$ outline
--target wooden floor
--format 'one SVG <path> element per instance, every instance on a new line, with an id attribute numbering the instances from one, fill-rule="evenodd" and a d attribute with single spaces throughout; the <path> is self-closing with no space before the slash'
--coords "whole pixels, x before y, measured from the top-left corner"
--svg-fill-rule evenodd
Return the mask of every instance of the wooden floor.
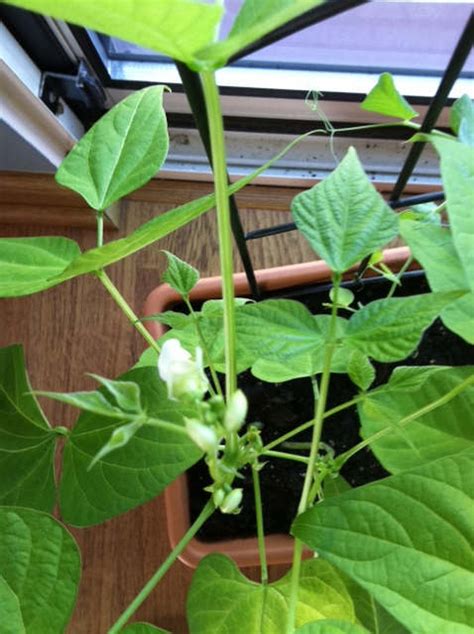
<path id="1" fill-rule="evenodd" d="M 94 277 L 83 277 L 31 297 L 0 301 L 0 347 L 21 341 L 24 345 L 31 382 L 35 388 L 44 390 L 73 391 L 93 388 L 93 383 L 84 373 L 91 372 L 114 378 L 131 366 L 145 346 L 139 335 L 132 328 Z M 101 526 L 74 532 L 82 552 L 83 570 L 78 603 L 69 632 L 80 634 L 103 634 L 170 551 L 165 530 L 163 499 L 159 498 Z M 110 275 L 135 310 L 139 313 L 147 295 L 159 283 L 164 264 L 160 249 L 170 250 L 198 268 L 203 276 L 218 273 L 218 259 L 214 218 L 211 212 L 173 235 L 110 268 Z M 205 193 L 211 188 L 206 184 L 194 185 L 156 181 L 151 186 L 123 203 L 124 216 L 120 231 L 108 231 L 107 240 L 116 239 L 150 218 L 183 201 Z M 136 615 L 137 619 L 148 621 L 179 634 L 187 632 L 185 617 L 185 595 L 193 573 L 178 562 Z M 249 243 L 255 266 L 259 268 L 314 259 L 314 255 L 295 232 Z M 285 211 L 269 211 L 269 206 L 286 209 L 291 191 L 272 192 L 273 204 L 268 204 L 269 188 L 253 186 L 241 199 L 241 213 L 246 230 L 290 221 Z M 94 230 L 84 227 L 66 229 L 57 226 L 57 213 L 55 226 L 33 225 L 0 225 L 0 236 L 65 235 L 77 241 L 84 250 L 95 245 Z M 76 412 L 60 404 L 44 401 L 44 407 L 53 425 L 71 424 Z M 272 570 L 272 576 L 279 576 L 281 568 Z M 236 257 L 236 269 L 242 269 Z M 249 575 L 254 576 L 256 571 L 250 570 Z"/>

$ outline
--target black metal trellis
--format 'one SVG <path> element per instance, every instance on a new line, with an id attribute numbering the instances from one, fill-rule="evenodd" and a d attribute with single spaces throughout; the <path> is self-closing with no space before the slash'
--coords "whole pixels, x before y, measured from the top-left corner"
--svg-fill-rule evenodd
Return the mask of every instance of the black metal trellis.
<path id="1" fill-rule="evenodd" d="M 465 63 L 473 45 L 474 23 L 474 13 L 470 17 L 459 40 L 441 80 L 437 91 L 425 115 L 420 131 L 427 134 L 433 129 L 440 114 L 447 101 L 449 94 Z M 365 3 L 371 0 L 334 0 L 309 11 L 275 30 L 233 56 L 230 63 L 310 26 Z M 232 228 L 236 242 L 253 297 L 258 300 L 260 295 L 246 241 L 288 232 L 296 229 L 295 223 L 287 223 L 254 231 L 244 234 L 235 200 L 231 197 L 231 206 Z M 210 140 L 203 92 L 198 74 L 177 62 L 178 68 L 197 128 L 210 161 Z M 413 145 L 405 161 L 390 197 L 388 204 L 394 209 L 427 202 L 441 200 L 445 197 L 442 191 L 399 199 L 414 169 L 423 150 L 425 143 L 420 142 Z M 360 265 L 357 278 L 362 275 L 370 258 L 366 258 Z"/>

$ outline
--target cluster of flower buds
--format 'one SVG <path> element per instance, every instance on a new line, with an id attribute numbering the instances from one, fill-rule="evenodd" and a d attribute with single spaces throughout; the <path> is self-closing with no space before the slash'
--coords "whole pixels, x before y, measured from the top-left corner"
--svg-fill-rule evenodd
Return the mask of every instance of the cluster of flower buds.
<path id="1" fill-rule="evenodd" d="M 196 405 L 196 417 L 185 419 L 186 430 L 189 436 L 204 454 L 213 483 L 205 489 L 211 493 L 215 504 L 223 513 L 232 514 L 239 513 L 243 495 L 242 489 L 233 487 L 235 478 L 241 477 L 238 470 L 247 463 L 252 452 L 253 440 L 249 445 L 249 438 L 255 434 L 249 431 L 241 437 L 237 434 L 245 423 L 248 407 L 247 399 L 242 391 L 238 390 L 231 396 L 226 404 L 221 396 L 214 395 L 205 400 L 209 385 L 203 369 L 202 351 L 197 347 L 195 358 L 184 349 L 178 339 L 169 339 L 164 343 L 158 361 L 159 376 L 166 383 L 169 399 L 192 402 Z"/>

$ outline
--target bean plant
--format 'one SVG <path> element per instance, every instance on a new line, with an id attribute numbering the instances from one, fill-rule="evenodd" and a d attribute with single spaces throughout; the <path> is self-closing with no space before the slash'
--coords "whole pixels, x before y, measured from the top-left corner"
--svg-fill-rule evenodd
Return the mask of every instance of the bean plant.
<path id="1" fill-rule="evenodd" d="M 151 179 L 163 164 L 169 147 L 162 85 L 137 91 L 114 107 L 84 135 L 57 170 L 56 182 L 81 194 L 97 218 L 97 247 L 83 252 L 75 241 L 60 237 L 0 239 L 0 297 L 28 296 L 85 274 L 96 278 L 148 345 L 135 366 L 116 379 L 95 376 L 97 391 L 66 393 L 33 391 L 28 381 L 22 348 L 18 344 L 0 350 L 0 633 L 54 634 L 65 631 L 72 612 L 80 578 L 80 552 L 65 526 L 94 526 L 151 500 L 201 458 L 208 466 L 208 502 L 182 539 L 108 632 L 164 632 L 154 625 L 129 621 L 212 513 L 237 514 L 246 501 L 239 484 L 242 470 L 249 469 L 253 479 L 261 573 L 260 583 L 250 582 L 230 558 L 216 553 L 204 558 L 195 572 L 187 600 L 187 619 L 191 634 L 361 634 L 365 633 L 468 634 L 474 625 L 473 503 L 474 367 L 407 367 L 400 363 L 415 351 L 425 330 L 437 318 L 467 343 L 474 344 L 474 109 L 469 97 L 458 99 L 451 111 L 451 131 L 420 135 L 417 113 L 398 92 L 390 75 L 383 73 L 361 107 L 389 119 L 369 127 L 397 126 L 407 130 L 412 142 L 430 142 L 438 153 L 446 202 L 439 206 L 415 208 L 397 216 L 375 189 L 351 147 L 328 178 L 295 197 L 290 208 L 298 229 L 330 269 L 332 284 L 327 314 L 312 315 L 304 305 L 288 298 L 254 302 L 234 296 L 229 196 L 239 191 L 311 133 L 336 133 L 327 127 L 299 137 L 252 174 L 228 185 L 222 113 L 215 74 L 238 51 L 319 3 L 313 0 L 245 0 L 226 39 L 216 39 L 224 3 L 183 0 L 13 0 L 12 4 L 106 33 L 166 54 L 199 73 L 205 98 L 211 141 L 214 193 L 159 214 L 122 239 L 103 243 L 104 210 Z M 191 296 L 200 272 L 169 252 L 164 280 L 181 295 L 188 313 L 169 311 L 155 317 L 170 329 L 157 341 L 108 276 L 107 268 L 216 209 L 223 297 L 195 309 Z M 292 565 L 286 575 L 272 584 L 268 581 L 260 474 L 271 460 L 296 461 L 306 469 L 299 504 L 291 529 L 295 544 Z M 237 379 L 245 369 L 264 382 L 279 383 L 306 376 L 312 380 L 314 416 L 265 445 Z M 396 296 L 402 278 L 384 266 L 380 249 L 400 235 L 425 271 L 432 292 L 406 297 Z M 342 282 L 348 270 L 370 256 L 369 263 L 393 281 L 389 296 L 360 306 Z M 361 441 L 336 456 L 321 443 L 322 430 L 336 412 L 357 405 Z M 361 487 L 341 486 L 340 470 L 354 455 L 369 446 L 390 476 Z M 37 394 L 77 407 L 81 411 L 72 429 L 51 425 L 38 405 Z M 347 374 L 358 389 L 355 398 L 330 410 L 326 404 L 333 374 Z M 284 442 L 312 429 L 311 444 L 304 455 L 284 451 Z M 374 388 L 374 362 L 398 362 L 387 383 Z M 60 482 L 55 482 L 54 461 L 59 440 L 64 444 Z M 305 544 L 315 556 L 302 559 Z M 51 515 L 57 503 L 60 521 Z"/>

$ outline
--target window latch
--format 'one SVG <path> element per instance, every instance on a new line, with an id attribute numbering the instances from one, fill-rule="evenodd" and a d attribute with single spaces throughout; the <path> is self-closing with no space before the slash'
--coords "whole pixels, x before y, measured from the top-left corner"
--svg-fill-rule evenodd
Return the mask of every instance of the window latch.
<path id="1" fill-rule="evenodd" d="M 87 129 L 105 113 L 106 94 L 102 86 L 85 61 L 81 60 L 74 75 L 70 75 L 51 72 L 43 72 L 40 87 L 40 98 L 54 114 L 58 115 L 62 113 L 63 107 L 63 101 L 68 104 Z"/>

